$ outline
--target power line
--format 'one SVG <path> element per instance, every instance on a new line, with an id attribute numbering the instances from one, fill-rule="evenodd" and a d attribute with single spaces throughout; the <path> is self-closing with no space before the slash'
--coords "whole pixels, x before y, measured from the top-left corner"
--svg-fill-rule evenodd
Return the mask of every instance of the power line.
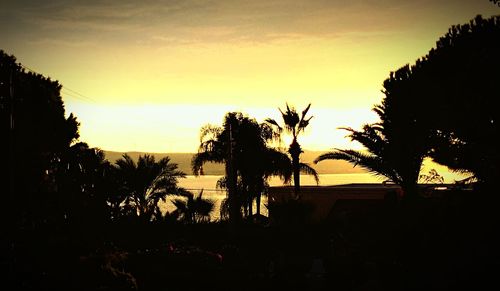
<path id="1" fill-rule="evenodd" d="M 66 90 L 81 97 L 80 99 L 83 100 L 87 100 L 91 102 L 96 102 L 95 100 L 74 90 L 69 88 L 69 87 L 63 85 L 63 90 Z"/>
<path id="2" fill-rule="evenodd" d="M 96 100 L 68 87 L 63 85 L 62 88 L 62 90 L 68 91 L 71 93 L 65 92 L 60 92 L 68 96 L 77 99 L 81 101 L 91 102 L 95 103 L 97 101 Z M 21 67 L 35 74 L 42 75 L 43 77 L 43 74 L 41 74 L 30 68 L 22 64 L 19 64 Z"/>
<path id="3" fill-rule="evenodd" d="M 67 88 L 63 86 L 61 93 L 64 95 L 74 99 L 80 100 L 81 101 L 94 103 L 97 102 L 93 99 L 84 95 L 80 94 L 74 93 Z"/>

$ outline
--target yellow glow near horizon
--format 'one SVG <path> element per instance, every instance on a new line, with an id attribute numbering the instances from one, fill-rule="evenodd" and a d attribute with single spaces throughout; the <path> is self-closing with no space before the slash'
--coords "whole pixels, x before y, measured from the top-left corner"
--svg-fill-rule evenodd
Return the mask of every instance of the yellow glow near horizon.
<path id="1" fill-rule="evenodd" d="M 101 93 L 106 103 L 86 104 L 66 98 L 68 112 L 75 112 L 81 121 L 81 139 L 104 149 L 125 151 L 133 150 L 163 152 L 168 151 L 195 151 L 198 145 L 198 133 L 201 126 L 210 122 L 219 126 L 226 111 L 242 111 L 262 122 L 266 117 L 280 118 L 278 107 L 283 108 L 287 102 L 301 111 L 310 101 L 312 105 L 310 114 L 316 116 L 301 140 L 305 149 L 323 149 L 351 146 L 344 137 L 346 133 L 336 128 L 343 126 L 358 128 L 364 123 L 376 121 L 370 107 L 381 100 L 380 85 L 392 65 L 403 62 L 404 56 L 384 56 L 385 47 L 371 49 L 370 40 L 356 45 L 359 49 L 355 50 L 344 40 L 302 40 L 273 44 L 250 44 L 236 46 L 207 45 L 201 48 L 196 46 L 188 50 L 177 49 L 173 54 L 165 53 L 153 60 L 144 54 L 137 54 L 145 59 L 132 59 L 130 64 L 119 65 L 136 68 L 130 72 L 124 72 L 124 68 L 111 65 L 106 67 L 115 69 L 116 73 L 103 71 L 81 79 L 71 87 L 81 87 L 85 81 L 97 92 L 90 97 Z M 414 55 L 422 54 L 425 49 L 415 49 Z M 137 96 L 144 96 L 139 104 Z M 148 72 L 142 66 L 151 67 Z M 169 75 L 172 70 L 177 73 Z"/>
<path id="2" fill-rule="evenodd" d="M 305 149 L 325 150 L 334 147 L 359 147 L 344 138 L 346 132 L 336 129 L 341 126 L 358 128 L 363 124 L 377 120 L 370 108 L 382 99 L 382 83 L 390 72 L 426 54 L 451 25 L 467 22 L 478 14 L 486 16 L 500 13 L 497 7 L 486 1 L 465 0 L 377 1 L 256 0 L 180 1 L 90 1 L 83 3 L 73 0 L 63 1 L 57 5 L 49 5 L 43 1 L 27 0 L 0 4 L 0 21 L 7 21 L 7 25 L 0 25 L 0 38 L 4 41 L 2 49 L 17 56 L 20 62 L 37 71 L 58 80 L 71 91 L 62 91 L 68 115 L 72 111 L 81 123 L 81 140 L 103 149 L 121 151 L 178 152 L 193 152 L 197 149 L 199 128 L 209 122 L 219 126 L 226 111 L 241 111 L 261 121 L 267 117 L 281 119 L 277 107 L 283 108 L 286 101 L 301 111 L 310 101 L 312 105 L 310 113 L 315 116 L 309 128 L 301 138 L 301 143 Z M 81 98 L 74 90 L 90 98 Z"/>
<path id="3" fill-rule="evenodd" d="M 222 124 L 224 113 L 231 111 L 238 111 L 244 113 L 260 122 L 269 117 L 281 122 L 281 116 L 277 108 L 257 107 L 246 107 L 214 105 L 121 105 L 95 106 L 87 104 L 76 104 L 80 112 L 79 117 L 88 121 L 81 124 L 80 131 L 81 135 L 80 140 L 87 141 L 94 137 L 107 145 L 104 149 L 118 151 L 174 152 L 196 152 L 199 144 L 199 131 L 202 126 L 209 124 L 218 126 Z M 333 147 L 343 148 L 348 147 L 361 148 L 357 144 L 352 144 L 345 138 L 346 132 L 336 129 L 342 126 L 350 126 L 358 128 L 367 122 L 367 118 L 371 117 L 371 121 L 375 121 L 377 116 L 368 109 L 349 109 L 345 110 L 325 109 L 311 109 L 310 113 L 314 116 L 309 127 L 300 137 L 300 142 L 306 150 L 323 150 Z M 100 144 L 89 142 L 91 146 L 101 147 Z M 290 141 L 285 138 L 284 146 Z M 143 130 L 146 126 L 149 130 Z M 68 106 L 70 111 L 72 106 Z M 91 135 L 87 135 L 90 131 Z"/>

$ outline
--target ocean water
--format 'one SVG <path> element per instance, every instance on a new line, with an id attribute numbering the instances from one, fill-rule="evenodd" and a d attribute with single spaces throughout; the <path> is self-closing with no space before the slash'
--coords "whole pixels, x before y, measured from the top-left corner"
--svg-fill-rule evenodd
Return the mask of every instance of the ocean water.
<path id="1" fill-rule="evenodd" d="M 179 186 L 186 188 L 196 195 L 203 189 L 203 197 L 215 201 L 215 208 L 211 216 L 211 220 L 218 220 L 220 216 L 220 203 L 226 196 L 225 190 L 220 190 L 216 189 L 216 183 L 222 176 L 211 175 L 197 176 L 188 175 L 186 178 L 179 180 Z M 356 173 L 352 174 L 319 174 L 320 186 L 338 185 L 356 183 L 381 183 L 386 179 L 367 173 Z M 443 178 L 445 183 L 452 183 L 456 180 L 464 179 L 467 176 L 453 173 L 441 166 L 438 169 Z M 169 197 L 169 201 L 159 206 L 165 212 L 171 212 L 175 210 L 175 206 L 170 201 L 175 197 Z M 301 185 L 316 185 L 315 181 L 311 176 L 305 175 L 301 175 Z M 262 197 L 261 206 L 261 214 L 268 216 L 268 212 L 265 206 L 267 203 L 267 197 Z M 272 186 L 283 186 L 282 181 L 278 177 L 270 179 L 269 184 Z M 422 173 L 427 173 L 427 168 L 423 168 Z"/>
<path id="2" fill-rule="evenodd" d="M 211 220 L 218 220 L 220 216 L 220 203 L 226 196 L 225 190 L 216 189 L 216 183 L 222 176 L 211 175 L 197 176 L 188 175 L 186 178 L 179 180 L 179 186 L 183 187 L 196 195 L 203 189 L 203 198 L 212 200 L 215 204 L 215 208 L 211 216 Z M 352 183 L 380 183 L 384 180 L 367 173 L 357 173 L 355 174 L 323 174 L 319 175 L 320 181 L 320 186 L 349 184 Z M 166 212 L 171 212 L 176 209 L 171 200 L 179 197 L 169 197 L 166 203 L 164 203 L 159 207 Z M 301 185 L 316 185 L 315 181 L 311 176 L 301 175 Z M 268 183 L 272 186 L 284 186 L 283 182 L 278 178 L 271 178 Z M 267 197 L 263 197 L 261 203 L 261 214 L 262 214 L 267 216 L 268 212 L 265 206 L 267 203 Z"/>

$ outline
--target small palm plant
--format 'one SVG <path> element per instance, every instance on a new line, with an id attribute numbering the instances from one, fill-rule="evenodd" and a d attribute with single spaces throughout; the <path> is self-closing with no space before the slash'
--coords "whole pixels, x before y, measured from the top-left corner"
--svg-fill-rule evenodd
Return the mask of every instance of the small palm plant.
<path id="1" fill-rule="evenodd" d="M 202 197 L 203 191 L 202 189 L 196 198 L 192 193 L 188 192 L 181 195 L 188 199 L 181 199 L 179 198 L 172 200 L 172 202 L 176 208 L 174 215 L 178 217 L 180 221 L 187 223 L 195 223 L 210 222 L 210 216 L 214 209 L 214 201 Z"/>
<path id="2" fill-rule="evenodd" d="M 157 216 L 159 211 L 158 203 L 161 201 L 166 202 L 167 195 L 182 194 L 188 192 L 182 188 L 177 186 L 178 179 L 187 176 L 182 171 L 178 170 L 178 164 L 172 163 L 168 157 L 166 157 L 156 162 L 154 156 L 148 155 L 140 156 L 137 163 L 128 155 L 124 154 L 122 158 L 116 161 L 116 172 L 122 184 L 121 192 L 124 193 L 125 198 L 123 202 L 125 206 L 132 214 L 149 221 L 153 216 Z"/>

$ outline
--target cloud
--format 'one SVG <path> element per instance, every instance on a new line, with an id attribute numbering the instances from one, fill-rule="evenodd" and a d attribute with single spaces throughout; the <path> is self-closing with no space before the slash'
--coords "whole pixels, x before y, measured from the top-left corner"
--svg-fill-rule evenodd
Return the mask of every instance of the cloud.
<path id="1" fill-rule="evenodd" d="M 86 40 L 66 39 L 56 38 L 51 38 L 45 37 L 47 38 L 41 38 L 34 40 L 28 40 L 27 43 L 32 45 L 39 46 L 47 46 L 68 47 L 74 48 L 81 47 L 87 47 L 94 46 L 95 42 L 90 41 Z"/>
<path id="2" fill-rule="evenodd" d="M 398 1 L 372 1 L 290 0 L 263 0 L 247 1 L 233 0 L 211 1 L 192 0 L 178 1 L 145 1 L 119 0 L 95 1 L 62 0 L 49 2 L 37 1 L 25 2 L 9 7 L 23 21 L 30 24 L 41 34 L 49 34 L 53 37 L 69 34 L 77 34 L 81 37 L 111 36 L 128 40 L 138 38 L 142 40 L 148 39 L 154 43 L 165 39 L 168 44 L 175 40 L 181 43 L 201 42 L 254 41 L 272 41 L 278 39 L 309 37 L 327 37 L 336 36 L 355 31 L 376 31 L 388 28 L 379 19 L 388 17 L 390 12 L 380 9 L 391 5 L 397 6 Z M 365 13 L 368 7 L 370 14 Z"/>
<path id="3" fill-rule="evenodd" d="M 32 1 L 12 1 L 4 10 L 31 28 L 31 32 L 27 28 L 23 33 L 31 33 L 33 37 L 58 38 L 65 39 L 76 35 L 80 40 L 105 43 L 109 41 L 134 44 L 167 46 L 209 42 L 216 43 L 267 42 L 311 38 L 332 38 L 356 35 L 379 35 L 383 33 L 400 31 L 414 27 L 416 22 L 423 23 L 435 16 L 439 16 L 437 7 L 453 9 L 465 9 L 472 0 L 446 0 L 437 2 L 430 0 L 407 1 L 393 0 L 252 0 L 147 0 L 143 1 L 129 0 L 90 0 L 86 1 L 70 0 Z"/>

